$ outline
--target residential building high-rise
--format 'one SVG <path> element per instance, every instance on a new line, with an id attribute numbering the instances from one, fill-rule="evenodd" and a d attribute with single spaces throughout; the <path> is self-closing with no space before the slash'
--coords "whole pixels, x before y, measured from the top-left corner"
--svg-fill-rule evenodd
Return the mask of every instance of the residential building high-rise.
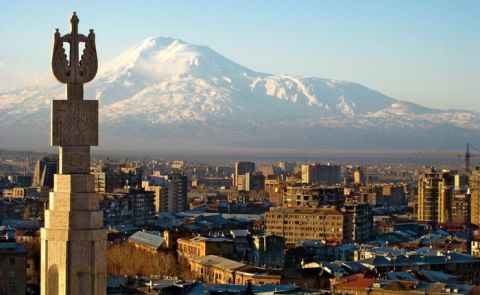
<path id="1" fill-rule="evenodd" d="M 23 246 L 14 242 L 0 242 L 0 294 L 11 295 L 26 294 L 27 269 L 27 265 L 26 261 L 27 257 L 27 251 Z"/>
<path id="2" fill-rule="evenodd" d="M 267 235 L 275 235 L 284 237 L 287 245 L 294 245 L 303 240 L 316 240 L 337 243 L 341 243 L 344 239 L 344 213 L 334 208 L 299 208 L 295 209 L 279 208 L 273 208 L 265 214 L 265 231 Z"/>
<path id="3" fill-rule="evenodd" d="M 119 180 L 120 175 L 118 173 L 107 167 L 91 167 L 90 172 L 95 178 L 94 185 L 95 183 L 95 191 L 99 193 L 112 193 L 114 190 Z"/>
<path id="4" fill-rule="evenodd" d="M 418 210 L 417 219 L 420 221 L 424 221 L 444 223 L 451 222 L 452 218 L 451 213 L 451 207 L 454 190 L 454 180 L 456 172 L 451 170 L 446 170 L 438 171 L 434 168 L 430 167 L 423 170 L 419 177 L 418 186 Z"/>
<path id="5" fill-rule="evenodd" d="M 365 177 L 365 172 L 363 168 L 361 167 L 356 167 L 356 168 L 353 174 L 354 182 L 355 184 L 359 184 L 364 185 L 365 183 L 366 178 Z"/>
<path id="6" fill-rule="evenodd" d="M 278 179 L 270 180 L 266 179 L 268 180 L 265 180 L 265 190 L 269 195 L 269 201 L 275 206 L 282 206 L 283 202 L 284 190 L 285 192 L 286 187 L 286 183 Z"/>
<path id="7" fill-rule="evenodd" d="M 469 182 L 470 198 L 470 204 L 471 210 L 470 212 L 471 224 L 480 229 L 480 166 L 476 166 L 471 172 L 468 182 Z"/>
<path id="8" fill-rule="evenodd" d="M 250 173 L 252 172 L 248 172 L 240 176 L 239 174 L 237 177 L 237 183 L 236 188 L 240 191 L 263 190 L 265 186 L 265 177 L 262 173 L 256 172 Z"/>
<path id="9" fill-rule="evenodd" d="M 236 162 L 235 165 L 234 177 L 233 182 L 234 180 L 234 186 L 237 187 L 239 179 L 238 178 L 239 176 L 244 175 L 248 173 L 253 173 L 255 170 L 255 163 L 253 162 L 248 162 L 245 161 L 241 162 Z"/>
<path id="10" fill-rule="evenodd" d="M 104 223 L 105 227 L 122 226 L 143 226 L 149 223 L 155 215 L 154 202 L 154 193 L 150 191 L 146 191 L 142 189 L 129 189 L 128 191 L 111 193 L 104 193 L 100 195 L 100 206 L 104 213 Z"/>
<path id="11" fill-rule="evenodd" d="M 187 201 L 187 176 L 179 174 L 171 174 L 168 176 L 167 193 L 166 191 L 167 201 L 167 208 L 160 211 L 167 211 L 171 213 L 176 213 L 186 211 L 188 206 Z"/>
<path id="12" fill-rule="evenodd" d="M 373 216 L 371 206 L 367 203 L 346 202 L 342 211 L 346 213 L 344 219 L 344 240 L 347 242 L 362 242 L 370 240 L 373 236 Z"/>
<path id="13" fill-rule="evenodd" d="M 304 164 L 301 166 L 302 178 L 302 183 L 309 184 L 334 184 L 342 182 L 341 166 L 329 163 L 325 164 L 315 163 L 317 164 Z"/>
<path id="14" fill-rule="evenodd" d="M 176 213 L 188 210 L 187 194 L 188 192 L 188 177 L 178 173 L 174 173 L 167 175 L 152 176 L 142 182 L 142 187 L 147 191 L 154 192 L 155 198 L 154 204 L 155 204 L 155 212 L 165 212 Z"/>
<path id="15" fill-rule="evenodd" d="M 282 170 L 287 174 L 289 174 L 293 173 L 296 165 L 296 163 L 294 162 L 281 161 L 278 163 L 278 167 Z"/>
<path id="16" fill-rule="evenodd" d="M 462 192 L 455 192 L 452 199 L 451 204 L 451 220 L 450 222 L 454 224 L 458 224 L 462 225 L 467 223 L 469 216 L 469 203 L 470 197 L 468 193 Z"/>

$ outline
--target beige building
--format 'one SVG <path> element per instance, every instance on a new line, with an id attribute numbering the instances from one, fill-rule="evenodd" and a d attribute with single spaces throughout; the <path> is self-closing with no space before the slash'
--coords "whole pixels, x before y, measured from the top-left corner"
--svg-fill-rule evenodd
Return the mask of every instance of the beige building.
<path id="1" fill-rule="evenodd" d="M 282 206 L 283 202 L 284 192 L 286 188 L 286 183 L 278 179 L 266 179 L 265 182 L 265 190 L 269 195 L 269 201 L 273 203 L 274 206 Z"/>
<path id="2" fill-rule="evenodd" d="M 309 184 L 334 184 L 342 182 L 341 170 L 341 166 L 329 163 L 325 164 L 315 163 L 317 164 L 305 164 L 301 165 L 302 183 Z"/>
<path id="3" fill-rule="evenodd" d="M 341 243 L 344 238 L 344 213 L 341 212 L 334 208 L 308 208 L 296 209 L 274 208 L 266 213 L 265 222 L 265 230 L 267 235 L 275 235 L 284 237 L 286 245 L 294 245 L 298 242 L 304 240 L 319 240 L 337 243 Z"/>
<path id="4" fill-rule="evenodd" d="M 366 180 L 365 173 L 364 169 L 361 167 L 357 167 L 354 172 L 353 174 L 354 182 L 355 184 L 359 184 L 364 185 Z"/>
<path id="5" fill-rule="evenodd" d="M 15 188 L 11 188 L 5 189 L 3 191 L 3 197 L 6 198 L 13 198 L 11 199 L 19 198 L 19 199 L 27 197 L 27 196 L 30 190 L 32 193 L 32 195 L 35 191 L 35 189 L 33 188 L 13 187 Z"/>
<path id="6" fill-rule="evenodd" d="M 208 283 L 221 284 L 227 284 L 246 285 L 249 281 L 254 285 L 260 286 L 266 284 L 281 284 L 281 276 L 269 274 L 266 270 L 242 263 L 232 260 L 213 255 L 209 255 L 207 256 L 200 256 L 189 258 L 190 269 L 194 273 L 196 278 Z"/>
<path id="7" fill-rule="evenodd" d="M 204 237 L 198 236 L 200 237 L 188 238 L 181 238 L 177 239 L 177 249 L 180 256 L 189 257 L 200 256 L 215 255 L 223 257 L 232 257 L 234 253 L 234 242 L 231 240 L 223 238 L 212 238 Z"/>
<path id="8" fill-rule="evenodd" d="M 425 168 L 419 176 L 418 187 L 418 211 L 417 219 L 420 221 L 426 221 L 444 223 L 451 222 L 452 218 L 451 213 L 451 208 L 454 189 L 454 176 L 457 172 L 450 170 L 446 170 L 438 171 L 433 168 Z"/>
<path id="9" fill-rule="evenodd" d="M 471 208 L 471 223 L 478 228 L 480 227 L 480 166 L 476 166 L 474 170 L 471 173 L 469 179 L 470 196 Z"/>
<path id="10" fill-rule="evenodd" d="M 148 186 L 148 185 L 144 187 L 145 191 L 153 191 L 155 196 L 154 202 L 155 208 L 155 212 L 157 212 L 166 211 L 168 202 L 168 188 L 160 186 Z"/>

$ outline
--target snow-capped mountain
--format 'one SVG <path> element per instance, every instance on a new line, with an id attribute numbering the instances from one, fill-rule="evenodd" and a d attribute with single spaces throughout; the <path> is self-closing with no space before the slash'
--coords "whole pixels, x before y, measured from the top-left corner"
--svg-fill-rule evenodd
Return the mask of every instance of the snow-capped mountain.
<path id="1" fill-rule="evenodd" d="M 480 129 L 480 117 L 478 113 L 463 111 L 444 111 L 426 108 L 409 102 L 400 101 L 355 83 L 292 75 L 275 75 L 256 72 L 239 65 L 205 46 L 194 45 L 173 38 L 150 38 L 101 66 L 95 80 L 85 86 L 85 99 L 98 99 L 100 103 L 101 145 L 106 149 L 125 149 L 160 150 L 164 147 L 243 147 L 374 149 L 396 149 L 448 148 L 453 141 L 466 142 L 475 142 Z M 0 94 L 0 147 L 26 148 L 48 145 L 50 99 L 64 99 L 64 85 L 49 88 L 24 88 Z"/>

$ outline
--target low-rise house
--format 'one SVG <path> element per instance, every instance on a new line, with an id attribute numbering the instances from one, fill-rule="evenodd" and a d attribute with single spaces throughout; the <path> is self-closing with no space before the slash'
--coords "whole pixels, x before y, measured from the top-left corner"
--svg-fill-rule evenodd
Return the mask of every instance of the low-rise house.
<path id="1" fill-rule="evenodd" d="M 280 284 L 281 280 L 281 276 L 272 274 L 263 269 L 218 256 L 212 255 L 206 256 L 189 257 L 189 263 L 192 271 L 198 279 L 208 283 L 223 284 L 231 284 L 244 285 L 250 281 L 253 285 L 276 284 Z"/>
<path id="2" fill-rule="evenodd" d="M 234 253 L 234 244 L 233 240 L 226 238 L 218 237 L 214 238 L 198 236 L 193 238 L 181 238 L 177 239 L 177 249 L 180 256 L 187 257 L 215 255 L 222 257 L 233 257 Z"/>
<path id="3" fill-rule="evenodd" d="M 137 248 L 151 252 L 156 252 L 163 248 L 167 248 L 166 247 L 165 239 L 158 233 L 154 233 L 139 231 L 129 237 L 128 242 L 132 244 Z"/>

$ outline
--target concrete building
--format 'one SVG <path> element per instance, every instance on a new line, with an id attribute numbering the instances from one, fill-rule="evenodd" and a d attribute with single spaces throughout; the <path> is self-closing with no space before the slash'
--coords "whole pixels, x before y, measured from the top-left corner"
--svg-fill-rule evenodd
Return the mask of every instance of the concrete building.
<path id="1" fill-rule="evenodd" d="M 325 164 L 315 163 L 317 164 L 304 164 L 301 166 L 302 178 L 302 183 L 309 184 L 336 184 L 342 182 L 341 170 L 341 166 L 332 164 L 331 163 Z"/>
<path id="2" fill-rule="evenodd" d="M 177 239 L 177 247 L 179 255 L 185 257 L 206 256 L 210 255 L 214 255 L 222 257 L 233 257 L 234 253 L 234 244 L 233 240 L 225 238 L 212 238 L 204 237 L 198 236 L 200 237 L 188 238 L 181 238 Z"/>
<path id="3" fill-rule="evenodd" d="M 172 213 L 176 213 L 188 210 L 187 209 L 187 176 L 179 174 L 171 174 L 168 176 L 167 193 L 162 195 L 167 197 L 167 208 L 161 208 L 160 207 L 161 211 L 166 211 Z M 160 204 L 164 204 L 163 200 Z"/>
<path id="4" fill-rule="evenodd" d="M 149 177 L 147 181 L 142 181 L 142 187 L 147 191 L 154 192 L 155 200 L 154 198 L 155 212 L 165 212 L 176 213 L 186 211 L 188 206 L 187 200 L 188 186 L 188 181 L 187 176 L 177 173 L 166 175 Z"/>
<path id="5" fill-rule="evenodd" d="M 267 235 L 277 235 L 285 238 L 286 245 L 292 246 L 303 240 L 312 240 L 325 241 L 335 243 L 341 243 L 344 238 L 344 213 L 341 212 L 334 208 L 301 208 L 296 209 L 278 208 L 273 208 L 265 214 L 265 231 Z"/>
<path id="6" fill-rule="evenodd" d="M 365 179 L 366 181 L 365 173 L 364 169 L 361 167 L 356 167 L 354 172 L 353 175 L 353 182 L 356 184 L 365 185 Z"/>
<path id="7" fill-rule="evenodd" d="M 280 180 L 276 179 L 266 179 L 265 182 L 265 190 L 269 195 L 269 200 L 273 205 L 274 206 L 282 206 L 283 202 L 284 193 L 286 188 L 286 183 Z"/>
<path id="8" fill-rule="evenodd" d="M 294 185 L 286 187 L 286 191 L 284 195 L 283 202 L 283 207 L 307 207 L 314 208 L 326 205 L 338 206 L 339 208 L 343 203 L 345 199 L 343 192 L 343 187 L 336 186 L 316 185 L 318 186 L 302 185 Z"/>
<path id="9" fill-rule="evenodd" d="M 284 264 L 284 257 L 285 255 L 284 250 L 285 240 L 282 236 L 268 235 L 263 235 L 259 236 L 252 236 L 252 249 L 250 261 L 257 266 L 275 268 L 282 268 Z"/>
<path id="10" fill-rule="evenodd" d="M 138 249 L 139 249 L 153 253 L 155 253 L 161 249 L 167 248 L 166 242 L 164 238 L 159 233 L 142 231 L 138 231 L 128 238 L 128 242 L 133 245 Z"/>
<path id="11" fill-rule="evenodd" d="M 451 204 L 451 223 L 456 224 L 463 225 L 467 224 L 469 217 L 470 195 L 467 193 L 459 192 L 455 192 L 452 199 Z"/>
<path id="12" fill-rule="evenodd" d="M 294 171 L 296 164 L 295 162 L 281 161 L 279 163 L 278 161 L 278 166 L 284 173 L 288 174 L 292 174 Z"/>
<path id="13" fill-rule="evenodd" d="M 369 203 L 370 205 L 375 207 L 382 206 L 388 207 L 391 206 L 401 206 L 406 205 L 406 196 L 404 186 L 399 184 L 374 184 L 376 185 L 371 185 L 360 187 L 360 191 L 362 200 Z"/>
<path id="14" fill-rule="evenodd" d="M 248 173 L 253 173 L 255 170 L 255 163 L 253 162 L 236 162 L 235 164 L 234 177 L 233 182 L 234 180 L 234 186 L 237 187 L 238 185 L 238 176 L 247 174 Z"/>
<path id="15" fill-rule="evenodd" d="M 254 172 L 248 172 L 240 176 L 239 174 L 237 177 L 237 183 L 236 187 L 238 191 L 249 191 L 254 190 L 256 191 L 263 190 L 265 186 L 265 177 L 262 173 Z"/>
<path id="16" fill-rule="evenodd" d="M 14 242 L 0 242 L 0 294 L 11 295 L 22 295 L 26 294 L 26 285 L 27 275 L 26 271 L 27 267 L 26 259 L 27 257 L 27 251 L 23 246 Z"/>
<path id="17" fill-rule="evenodd" d="M 417 219 L 420 221 L 426 221 L 444 223 L 449 223 L 452 219 L 450 210 L 454 191 L 454 179 L 455 171 L 447 170 L 438 171 L 433 168 L 425 168 L 419 176 L 418 187 L 418 212 Z"/>
<path id="18" fill-rule="evenodd" d="M 105 193 L 100 195 L 100 206 L 104 213 L 104 223 L 105 227 L 116 226 L 142 226 L 147 224 L 152 220 L 155 215 L 154 198 L 154 193 L 150 191 L 146 191 L 142 189 L 129 189 L 128 191 L 111 193 Z"/>
<path id="19" fill-rule="evenodd" d="M 480 228 L 480 166 L 476 166 L 471 172 L 469 179 L 470 198 L 471 206 L 471 223 L 478 228 Z"/>
<path id="20" fill-rule="evenodd" d="M 154 204 L 155 212 L 167 211 L 168 202 L 167 204 L 168 196 L 168 187 L 166 186 L 148 186 L 144 187 L 145 191 L 150 191 L 154 193 Z"/>
<path id="21" fill-rule="evenodd" d="M 281 284 L 281 276 L 269 274 L 266 270 L 225 258 L 213 255 L 209 255 L 207 256 L 200 256 L 189 258 L 190 268 L 196 278 L 200 279 L 206 283 L 225 284 L 245 285 L 250 281 L 251 285 Z"/>
<path id="22" fill-rule="evenodd" d="M 371 208 L 369 204 L 365 203 L 346 202 L 342 211 L 346 213 L 344 216 L 344 238 L 345 242 L 364 242 L 369 240 L 373 238 L 373 216 Z"/>
<path id="23" fill-rule="evenodd" d="M 34 174 L 32 182 L 32 186 L 37 187 L 47 187 L 51 189 L 53 188 L 54 180 L 54 174 L 56 174 L 58 169 L 58 158 L 52 156 L 49 157 L 45 157 L 41 160 L 37 160 L 34 170 Z"/>
<path id="24" fill-rule="evenodd" d="M 95 191 L 98 193 L 112 193 L 119 182 L 120 175 L 118 173 L 107 167 L 92 167 L 90 172 L 94 177 Z"/>

